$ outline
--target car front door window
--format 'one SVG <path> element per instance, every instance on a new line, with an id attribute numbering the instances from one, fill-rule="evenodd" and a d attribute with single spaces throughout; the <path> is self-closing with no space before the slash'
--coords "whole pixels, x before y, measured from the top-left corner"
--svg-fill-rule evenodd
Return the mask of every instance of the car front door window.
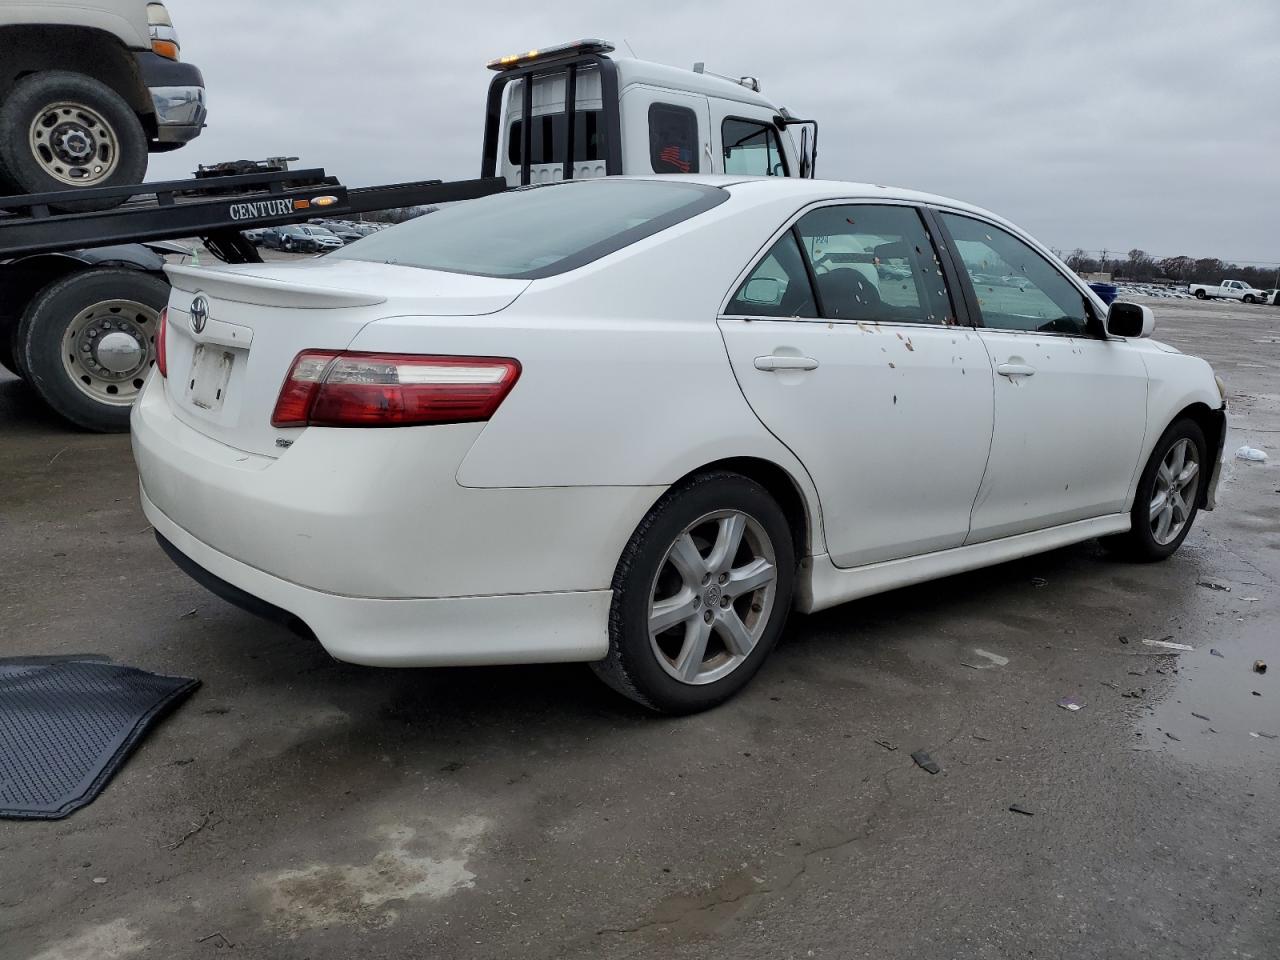
<path id="1" fill-rule="evenodd" d="M 1084 294 L 1045 258 L 1023 241 L 999 227 L 970 217 L 943 212 L 940 216 L 953 238 L 955 247 L 972 284 L 985 326 L 992 329 L 1025 331 L 1083 336 L 1087 333 L 1089 315 Z"/>

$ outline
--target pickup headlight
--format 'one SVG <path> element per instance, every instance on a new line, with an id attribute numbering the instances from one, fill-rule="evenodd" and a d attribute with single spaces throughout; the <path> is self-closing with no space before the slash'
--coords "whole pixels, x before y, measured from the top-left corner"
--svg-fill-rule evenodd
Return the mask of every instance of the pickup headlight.
<path id="1" fill-rule="evenodd" d="M 152 50 L 158 55 L 175 61 L 180 58 L 180 44 L 169 13 L 163 3 L 152 2 L 147 4 L 148 27 Z"/>

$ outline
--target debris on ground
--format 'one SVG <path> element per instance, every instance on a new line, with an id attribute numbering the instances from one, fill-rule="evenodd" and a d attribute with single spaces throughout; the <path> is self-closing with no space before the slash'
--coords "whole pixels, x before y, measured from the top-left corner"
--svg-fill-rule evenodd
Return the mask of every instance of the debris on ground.
<path id="1" fill-rule="evenodd" d="M 1262 660 L 1256 660 L 1253 665 L 1253 672 L 1261 674 L 1265 674 L 1267 669 L 1267 664 Z"/>
<path id="2" fill-rule="evenodd" d="M 931 774 L 936 774 L 941 772 L 941 767 L 926 751 L 916 751 L 911 754 L 912 760 L 922 769 Z"/>
<path id="3" fill-rule="evenodd" d="M 1016 803 L 1009 806 L 1009 811 L 1028 816 L 1034 816 L 1033 812 Z"/>
<path id="4" fill-rule="evenodd" d="M 1220 658 L 1225 658 L 1224 654 L 1223 654 L 1215 648 L 1211 648 L 1209 653 L 1213 656 Z"/>
<path id="5" fill-rule="evenodd" d="M 1227 592 L 1231 591 L 1230 586 L 1216 581 L 1206 580 L 1198 580 L 1197 585 L 1216 591 Z"/>
<path id="6" fill-rule="evenodd" d="M 1190 645 L 1176 642 L 1165 639 L 1154 640 L 1145 638 L 1141 642 L 1146 645 L 1182 651 L 1193 651 L 1194 647 Z"/>
<path id="7" fill-rule="evenodd" d="M 1210 722 L 1210 718 L 1204 715 L 1193 711 L 1191 715 L 1196 718 L 1206 722 Z"/>
<path id="8" fill-rule="evenodd" d="M 1059 707 L 1073 712 L 1081 710 L 1085 705 L 1076 697 L 1075 696 L 1065 697 L 1056 702 Z"/>
<path id="9" fill-rule="evenodd" d="M 92 877 L 92 883 L 100 885 L 105 884 L 109 881 L 107 877 Z"/>
<path id="10" fill-rule="evenodd" d="M 1121 644 L 1128 644 L 1129 642 L 1128 638 L 1124 635 L 1119 635 L 1118 639 Z"/>
<path id="11" fill-rule="evenodd" d="M 1250 597 L 1242 597 L 1239 599 L 1243 602 L 1260 602 L 1260 598 L 1256 597 L 1248 596 Z"/>
<path id="12" fill-rule="evenodd" d="M 971 734 L 973 739 L 983 742 L 992 742 L 990 738 L 974 733 L 975 734 Z"/>
<path id="13" fill-rule="evenodd" d="M 879 739 L 874 739 L 873 742 L 878 745 L 891 752 L 895 751 L 898 749 L 897 745 L 886 739 L 881 738 Z"/>
<path id="14" fill-rule="evenodd" d="M 1251 447 L 1246 444 L 1236 450 L 1235 455 L 1236 459 L 1255 462 L 1262 462 L 1267 460 L 1268 456 L 1266 452 L 1260 449 Z"/>
<path id="15" fill-rule="evenodd" d="M 1172 740 L 1180 742 L 1181 738 L 1170 732 L 1166 731 L 1165 734 L 1166 737 Z"/>
<path id="16" fill-rule="evenodd" d="M 1260 731 L 1255 733 L 1251 732 L 1251 736 L 1259 737 L 1271 740 L 1275 740 L 1280 739 L 1280 735 Z"/>
<path id="17" fill-rule="evenodd" d="M 180 615 L 179 620 L 185 620 L 194 618 L 197 616 L 198 608 L 194 608 Z"/>
<path id="18" fill-rule="evenodd" d="M 974 648 L 973 653 L 980 657 L 990 661 L 992 665 L 1001 667 L 1006 666 L 1010 662 L 1008 658 L 979 648 Z"/>
<path id="19" fill-rule="evenodd" d="M 1037 576 L 1031 578 L 1031 582 L 1033 586 L 1040 587 L 1046 586 L 1048 582 L 1046 578 L 1041 577 Z"/>

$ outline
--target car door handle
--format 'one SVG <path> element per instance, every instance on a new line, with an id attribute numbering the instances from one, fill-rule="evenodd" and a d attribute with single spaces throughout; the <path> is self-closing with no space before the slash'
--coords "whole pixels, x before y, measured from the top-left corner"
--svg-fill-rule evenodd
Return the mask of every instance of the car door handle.
<path id="1" fill-rule="evenodd" d="M 754 365 L 756 369 L 769 372 L 776 371 L 806 371 L 816 369 L 819 365 L 817 360 L 809 357 L 799 356 L 769 355 L 755 358 Z"/>
<path id="2" fill-rule="evenodd" d="M 1023 363 L 1010 362 L 997 365 L 996 370 L 999 375 L 1005 376 L 1010 378 L 1019 377 L 1030 377 L 1036 372 L 1034 367 Z"/>

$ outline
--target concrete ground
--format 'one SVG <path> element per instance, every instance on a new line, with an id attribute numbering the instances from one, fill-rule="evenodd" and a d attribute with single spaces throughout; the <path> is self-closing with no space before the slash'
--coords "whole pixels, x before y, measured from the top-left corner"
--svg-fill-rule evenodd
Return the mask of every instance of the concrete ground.
<path id="1" fill-rule="evenodd" d="M 1218 512 L 1203 516 L 1178 556 L 1157 566 L 1111 562 L 1095 542 L 794 619 L 783 644 L 744 695 L 713 713 L 686 719 L 655 719 L 611 695 L 581 666 L 385 671 L 335 664 L 316 646 L 221 603 L 177 571 L 159 550 L 138 508 L 127 437 L 77 434 L 46 414 L 18 381 L 0 381 L 0 655 L 96 653 L 148 669 L 200 677 L 204 686 L 150 736 L 96 802 L 62 822 L 0 822 L 0 958 L 370 957 L 1115 958 L 1271 958 L 1280 950 L 1280 741 L 1252 734 L 1280 731 L 1280 309 L 1157 301 L 1158 337 L 1211 359 L 1232 390 L 1230 451 L 1244 442 L 1270 450 L 1268 464 L 1227 462 Z M 1196 649 L 1168 656 L 1141 641 L 1170 637 Z M 927 749 L 943 768 L 933 777 L 911 762 L 913 750 Z M 1067 695 L 1086 704 L 1074 714 L 1055 705 Z M 1273 661 L 1269 674 L 1251 672 L 1257 657 Z"/>

